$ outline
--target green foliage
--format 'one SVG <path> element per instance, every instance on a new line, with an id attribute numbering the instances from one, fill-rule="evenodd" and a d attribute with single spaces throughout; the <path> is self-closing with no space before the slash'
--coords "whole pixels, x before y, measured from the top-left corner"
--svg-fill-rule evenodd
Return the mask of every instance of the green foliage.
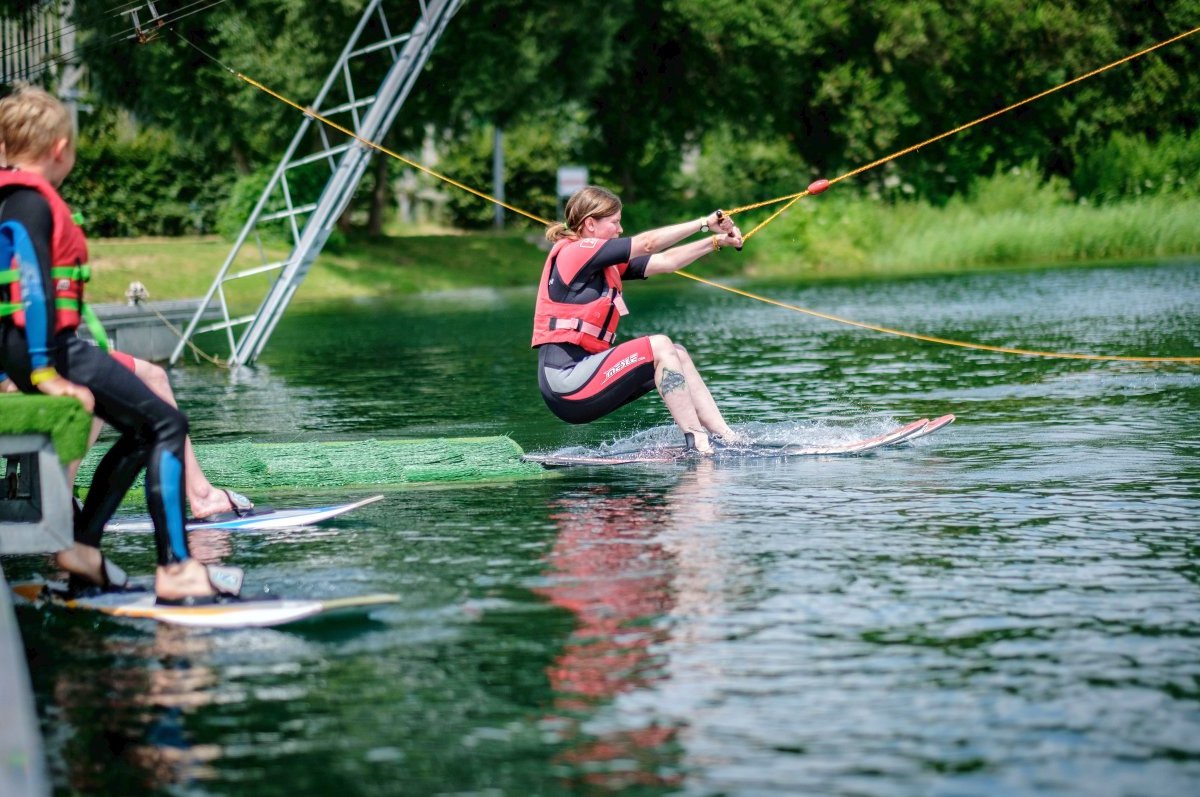
<path id="1" fill-rule="evenodd" d="M 227 238 L 233 238 L 240 233 L 279 164 L 259 167 L 249 174 L 237 178 L 228 193 L 228 199 L 221 206 L 217 215 L 216 231 Z M 323 161 L 288 171 L 287 188 L 294 205 L 316 202 L 331 173 Z M 258 224 L 257 233 L 274 243 L 292 242 L 289 222 L 283 218 L 272 222 Z M 284 209 L 281 190 L 277 184 L 271 195 L 271 200 L 262 212 L 270 213 Z M 335 246 L 343 237 L 336 233 L 330 237 Z M 298 216 L 295 222 L 302 227 L 306 217 Z"/>
<path id="2" fill-rule="evenodd" d="M 552 221 L 556 212 L 557 168 L 579 162 L 579 143 L 581 135 L 580 112 L 567 110 L 554 114 L 541 114 L 504 131 L 505 195 L 508 204 Z M 456 180 L 485 194 L 491 194 L 494 126 L 476 123 L 469 135 L 445 141 L 438 171 L 454 176 Z M 483 229 L 493 225 L 495 205 L 471 193 L 455 190 L 448 193 L 446 207 L 451 223 L 467 229 Z M 527 226 L 540 231 L 542 226 L 510 212 L 506 214 L 506 224 Z M 603 181 L 603 173 L 590 175 L 593 182 Z"/>
<path id="3" fill-rule="evenodd" d="M 1200 251 L 1200 239 L 1194 223 L 1200 203 L 1158 199 L 1133 202 L 1127 201 L 1098 208 L 1063 203 L 1040 209 L 1018 209 L 985 215 L 972 208 L 970 213 L 949 211 L 939 219 L 920 219 L 906 230 L 893 230 L 886 249 L 879 248 L 871 255 L 874 267 L 881 269 L 919 265 L 940 268 L 964 268 L 991 265 L 1025 265 L 1055 262 L 1091 262 L 1116 259 L 1134 259 Z"/>
<path id="4" fill-rule="evenodd" d="M 968 194 L 957 197 L 941 207 L 922 199 L 894 202 L 839 193 L 806 198 L 751 239 L 758 274 L 897 273 L 1038 264 L 1051 262 L 1149 258 L 1200 252 L 1199 201 L 1178 196 L 1146 197 L 1096 207 L 1076 201 L 1064 178 L 1040 179 L 1038 165 L 1031 163 L 976 182 Z"/>
<path id="5" fill-rule="evenodd" d="M 64 187 L 64 193 L 75 209 L 83 214 L 88 235 L 101 237 L 196 234 L 212 230 L 230 175 L 217 169 L 197 152 L 179 146 L 174 137 L 161 131 L 143 130 L 133 135 L 112 134 L 93 140 L 81 139 L 75 168 Z"/>
<path id="6" fill-rule="evenodd" d="M 782 137 L 792 142 L 805 161 L 827 176 L 853 169 L 1043 91 L 1194 26 L 1200 10 L 1197 0 L 1145 4 L 1126 0 L 1104 3 L 1085 0 L 1033 5 L 1002 0 L 967 0 L 959 2 L 873 0 L 852 4 L 831 4 L 816 0 L 751 4 L 734 0 L 676 0 L 701 36 L 709 42 L 714 77 L 719 76 L 723 117 L 753 137 Z M 1037 159 L 1048 173 L 1070 175 L 1076 162 L 1111 132 L 1195 130 L 1199 121 L 1200 83 L 1186 77 L 1199 71 L 1200 51 L 1183 41 L 895 161 L 890 170 L 871 170 L 859 182 L 871 192 L 887 195 L 883 181 L 891 176 L 914 193 L 941 202 L 981 174 Z"/>
<path id="7" fill-rule="evenodd" d="M 80 28 L 80 44 L 91 78 L 92 91 L 98 101 L 135 111 L 141 123 L 168 129 L 192 146 L 244 173 L 264 163 L 274 162 L 298 126 L 296 112 L 234 78 L 229 69 L 261 80 L 284 95 L 306 99 L 313 97 L 361 13 L 361 4 L 353 0 L 310 2 L 303 0 L 247 0 L 212 11 L 187 14 L 173 24 L 156 32 L 152 40 L 141 45 L 127 35 L 131 18 L 109 3 L 76 3 L 76 14 Z"/>
<path id="8" fill-rule="evenodd" d="M 630 202 L 623 201 L 622 216 L 622 224 L 625 235 L 633 235 L 640 232 L 680 221 L 692 217 L 698 218 L 703 213 L 698 202 L 675 196 L 657 200 L 650 199 Z M 709 213 L 713 206 L 708 206 Z"/>
<path id="9" fill-rule="evenodd" d="M 253 210 L 275 169 L 263 167 L 248 174 L 238 177 L 231 187 L 228 198 L 217 216 L 217 232 L 227 238 L 233 238 L 240 233 L 249 215 Z M 279 236 L 281 240 L 284 236 L 282 229 Z"/>
<path id="10" fill-rule="evenodd" d="M 742 273 L 792 282 L 871 275 L 883 277 L 1102 261 L 1200 255 L 1200 198 L 1144 197 L 1098 207 L 1063 200 L 1056 187 L 1020 201 L 1005 187 L 997 191 L 1011 199 L 1010 210 L 981 212 L 971 201 L 940 207 L 920 199 L 896 203 L 836 191 L 802 200 L 750 241 L 742 254 L 725 253 L 699 261 L 693 271 L 708 277 Z M 532 232 L 516 232 L 367 239 L 352 235 L 339 252 L 324 250 L 307 279 L 300 301 L 320 301 L 484 287 L 516 287 L 530 292 L 546 256 Z M 139 241 L 102 240 L 95 243 L 93 257 L 99 265 L 89 290 L 96 301 L 119 301 L 132 278 L 148 285 L 155 302 L 198 295 L 207 288 L 229 245 L 209 237 L 201 240 Z M 263 285 L 253 286 L 245 279 L 229 285 L 237 312 L 254 310 L 265 288 L 266 274 Z M 994 208 L 997 201 L 984 187 L 980 201 Z M 285 249 L 268 249 L 268 257 L 283 257 Z M 247 254 L 246 266 L 257 262 Z"/>
<path id="11" fill-rule="evenodd" d="M 1043 179 L 1037 161 L 1032 161 L 1024 165 L 996 171 L 991 177 L 975 181 L 966 194 L 957 196 L 948 203 L 947 210 L 952 214 L 969 214 L 985 217 L 1014 212 L 1027 212 L 1032 214 L 1073 203 L 1074 196 L 1065 178 L 1054 176 Z"/>
<path id="12" fill-rule="evenodd" d="M 731 207 L 795 193 L 802 190 L 818 175 L 806 165 L 800 156 L 785 140 L 739 136 L 726 126 L 709 132 L 702 140 L 693 176 L 685 182 L 687 192 L 701 198 L 704 205 Z"/>
<path id="13" fill-rule="evenodd" d="M 554 0 L 473 0 L 456 16 L 431 57 L 425 90 L 414 94 L 414 119 L 472 137 L 480 120 L 499 123 L 505 130 L 514 130 L 522 120 L 536 120 L 564 109 L 569 114 L 583 113 L 585 123 L 573 145 L 577 153 L 572 162 L 583 162 L 631 201 L 642 191 L 653 195 L 678 165 L 680 146 L 701 124 L 712 99 L 697 91 L 711 66 L 702 47 L 672 3 L 655 3 L 636 0 L 579 0 L 568 5 Z"/>
<path id="14" fill-rule="evenodd" d="M 552 214 L 554 171 L 563 163 L 579 163 L 624 197 L 631 230 L 722 204 L 746 203 L 800 190 L 814 176 L 836 177 L 1194 27 L 1200 0 L 1080 0 L 1034 4 L 995 0 L 866 0 L 853 4 L 808 0 L 526 0 L 470 0 L 451 21 L 390 134 L 390 147 L 409 151 L 434 128 L 444 156 L 438 170 L 490 194 L 490 124 L 499 123 L 506 132 L 509 201 L 542 216 Z M 247 174 L 274 164 L 299 123 L 299 113 L 231 76 L 224 64 L 304 103 L 313 97 L 362 11 L 361 0 L 244 0 L 189 15 L 142 47 L 120 35 L 129 19 L 105 4 L 76 3 L 82 47 L 97 104 L 131 109 L 141 124 L 168 131 L 227 173 Z M 1174 44 L 862 174 L 838 190 L 893 201 L 921 198 L 942 206 L 980 178 L 1037 161 L 1043 177 L 1068 177 L 1078 195 L 1096 203 L 1163 191 L 1194 197 L 1200 105 L 1199 37 Z M 486 227 L 493 213 L 484 200 L 445 187 L 454 223 Z M 695 173 L 679 170 L 697 149 L 701 155 Z M 417 6 L 394 3 L 388 13 L 415 14 Z M 408 29 L 412 18 L 392 20 L 397 32 Z"/>
<path id="15" fill-rule="evenodd" d="M 1200 132 L 1168 133 L 1153 143 L 1143 134 L 1116 133 L 1102 146 L 1089 151 L 1082 159 L 1073 176 L 1074 186 L 1081 195 L 1098 202 L 1107 202 L 1133 196 L 1171 194 L 1188 197 L 1200 197 Z"/>

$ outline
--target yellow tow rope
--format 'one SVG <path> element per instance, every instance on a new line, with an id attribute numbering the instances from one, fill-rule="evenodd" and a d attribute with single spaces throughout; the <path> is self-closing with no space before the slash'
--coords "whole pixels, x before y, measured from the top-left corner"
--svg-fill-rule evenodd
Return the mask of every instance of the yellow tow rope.
<path id="1" fill-rule="evenodd" d="M 1025 356 L 1081 360 L 1150 363 L 1200 363 L 1200 357 L 1157 357 L 1102 355 L 1052 352 L 986 345 L 908 332 L 891 328 L 855 321 L 793 305 L 711 281 L 697 276 L 680 271 L 675 273 L 694 281 L 775 306 L 835 322 L 881 333 L 926 342 L 969 349 Z"/>

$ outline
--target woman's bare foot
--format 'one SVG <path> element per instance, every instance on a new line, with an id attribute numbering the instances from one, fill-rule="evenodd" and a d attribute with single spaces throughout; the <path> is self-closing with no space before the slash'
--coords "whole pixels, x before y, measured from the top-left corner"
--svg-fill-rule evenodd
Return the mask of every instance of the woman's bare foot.
<path id="1" fill-rule="evenodd" d="M 695 452 L 702 456 L 711 456 L 714 452 L 709 433 L 705 430 L 695 429 L 685 433 L 685 450 Z"/>
<path id="2" fill-rule="evenodd" d="M 726 426 L 723 431 L 713 433 L 714 437 L 721 443 L 726 446 L 733 447 L 745 447 L 750 445 L 751 439 L 748 435 L 734 430 L 730 427 Z"/>

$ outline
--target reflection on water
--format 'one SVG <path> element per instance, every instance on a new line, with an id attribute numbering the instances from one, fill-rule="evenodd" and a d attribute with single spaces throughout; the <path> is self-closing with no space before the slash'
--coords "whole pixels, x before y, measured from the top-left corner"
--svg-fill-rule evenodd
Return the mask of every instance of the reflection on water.
<path id="1" fill-rule="evenodd" d="M 648 716 L 634 727 L 603 728 L 605 721 L 597 716 L 612 702 L 637 691 L 653 688 L 666 677 L 662 646 L 674 631 L 666 618 L 679 614 L 708 614 L 720 609 L 720 595 L 711 588 L 719 579 L 721 561 L 712 557 L 701 534 L 667 540 L 670 531 L 718 519 L 712 479 L 713 462 L 702 462 L 681 476 L 679 483 L 660 496 L 596 486 L 552 500 L 549 510 L 558 530 L 548 560 L 552 574 L 549 585 L 534 591 L 575 615 L 577 626 L 546 673 L 555 695 L 554 709 L 561 716 L 552 724 L 568 748 L 557 757 L 572 780 L 613 789 L 631 785 L 678 786 L 682 780 L 674 738 L 684 723 L 663 724 Z"/>
<path id="2" fill-rule="evenodd" d="M 140 700 L 145 713 L 141 718 L 147 729 L 145 741 L 130 748 L 130 762 L 150 774 L 149 785 L 156 786 L 214 778 L 215 770 L 208 765 L 220 758 L 223 749 L 217 744 L 192 744 L 184 727 L 183 716 L 211 703 L 218 680 L 215 671 L 201 663 L 209 648 L 203 638 L 172 627 L 160 626 L 155 633 L 155 641 L 151 649 L 141 654 L 160 660 L 161 669 L 152 670 Z"/>
<path id="3" fill-rule="evenodd" d="M 142 793 L 161 790 L 173 785 L 214 779 L 213 764 L 223 755 L 219 744 L 196 743 L 187 729 L 187 716 L 212 703 L 219 684 L 218 674 L 205 662 L 211 651 L 207 638 L 182 629 L 159 625 L 146 637 L 125 638 L 114 625 L 102 622 L 99 635 L 96 629 L 70 629 L 68 641 L 80 642 L 75 666 L 65 667 L 49 686 L 54 701 L 53 725 L 48 740 L 62 745 L 55 753 L 56 779 L 78 793 Z"/>
<path id="4" fill-rule="evenodd" d="M 207 634 L 56 613 L 20 612 L 57 792 L 247 795 L 558 794 L 1182 795 L 1200 788 L 1200 437 L 1200 369 L 1048 360 L 951 349 L 878 336 L 670 281 L 631 294 L 630 333 L 664 332 L 687 344 L 733 423 L 806 440 L 861 436 L 896 421 L 955 412 L 959 422 L 930 438 L 863 457 L 733 461 L 564 471 L 551 478 L 464 488 L 407 489 L 314 531 L 193 537 L 197 552 L 248 567 L 248 583 L 302 596 L 397 592 L 403 600 L 365 623 Z M 172 376 L 199 442 L 509 434 L 529 451 L 676 437 L 652 396 L 583 428 L 557 423 L 537 398 L 527 293 L 337 308 L 284 318 L 262 365 L 232 382 L 216 371 L 187 367 Z M 926 334 L 1025 348 L 1127 354 L 1200 353 L 1200 265 L 1182 264 L 757 289 L 789 303 Z M 105 543 L 112 558 L 136 573 L 153 568 L 152 539 L 126 534 Z M 10 579 L 46 571 L 40 557 L 5 561 Z M 268 502 L 324 502 L 299 490 Z M 330 364 L 354 361 L 354 380 Z"/>

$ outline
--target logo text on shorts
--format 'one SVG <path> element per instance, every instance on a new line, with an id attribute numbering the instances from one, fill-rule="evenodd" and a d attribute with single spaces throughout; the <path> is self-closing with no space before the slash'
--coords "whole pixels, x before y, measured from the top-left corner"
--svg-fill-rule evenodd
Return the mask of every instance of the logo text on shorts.
<path id="1" fill-rule="evenodd" d="M 605 371 L 604 380 L 606 382 L 614 376 L 630 366 L 645 360 L 646 358 L 635 352 L 616 363 Z"/>

